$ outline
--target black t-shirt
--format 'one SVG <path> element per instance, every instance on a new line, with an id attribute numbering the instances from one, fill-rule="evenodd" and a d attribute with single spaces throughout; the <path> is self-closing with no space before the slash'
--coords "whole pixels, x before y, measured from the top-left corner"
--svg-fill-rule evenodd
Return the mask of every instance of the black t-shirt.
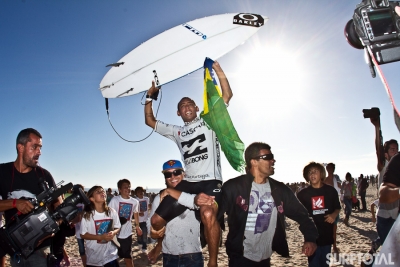
<path id="1" fill-rule="evenodd" d="M 391 183 L 397 186 L 398 188 L 400 185 L 400 153 L 398 153 L 394 156 L 393 156 L 389 163 L 384 174 L 383 178 L 383 182 Z"/>
<path id="2" fill-rule="evenodd" d="M 319 236 L 316 242 L 318 246 L 330 245 L 333 244 L 333 224 L 326 222 L 324 216 L 333 213 L 337 209 L 341 209 L 338 194 L 335 188 L 329 185 L 323 184 L 322 188 L 313 188 L 311 185 L 297 193 L 297 196 L 300 202 L 304 205 L 307 210 L 309 214 L 313 219 L 316 226 L 318 230 Z"/>
<path id="3" fill-rule="evenodd" d="M 10 199 L 32 199 L 44 191 L 39 185 L 39 178 L 43 177 L 48 184 L 48 187 L 56 186 L 54 180 L 50 173 L 46 170 L 40 167 L 34 168 L 30 172 L 26 173 L 22 173 L 18 172 L 14 166 L 13 161 L 12 162 L 0 164 L 0 194 L 3 200 Z M 11 209 L 4 212 L 5 217 L 7 223 L 11 217 L 17 213 L 17 209 Z"/>

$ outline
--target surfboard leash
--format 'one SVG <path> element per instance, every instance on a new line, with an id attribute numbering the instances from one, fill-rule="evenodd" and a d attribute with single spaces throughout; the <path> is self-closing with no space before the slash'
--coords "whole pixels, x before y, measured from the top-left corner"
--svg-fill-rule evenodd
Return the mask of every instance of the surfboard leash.
<path id="1" fill-rule="evenodd" d="M 130 140 L 126 139 L 120 135 L 114 127 L 112 123 L 110 118 L 109 109 L 108 98 L 105 98 L 106 111 L 107 113 L 108 120 L 112 128 L 117 135 L 123 140 L 127 142 L 133 143 L 137 143 L 145 140 L 151 136 L 154 131 L 154 129 L 145 137 L 139 140 Z M 161 91 L 161 87 L 159 86 L 159 82 L 157 74 L 158 73 L 154 70 L 153 69 L 154 77 L 157 86 L 159 89 L 157 92 L 157 96 L 154 97 L 156 97 L 155 100 L 157 100 L 158 93 Z M 155 115 L 155 119 L 157 120 L 158 113 L 160 105 L 161 105 L 162 97 L 162 91 L 160 95 L 160 100 L 157 107 Z M 144 103 L 142 102 L 147 92 L 145 91 L 142 96 L 141 101 L 140 101 L 142 105 L 146 105 L 151 103 L 153 101 L 146 103 Z"/>
<path id="2" fill-rule="evenodd" d="M 367 49 L 374 66 L 376 67 L 377 71 L 385 89 L 390 101 L 393 108 L 394 116 L 394 120 L 397 127 L 400 132 L 400 117 L 399 112 L 395 104 L 390 88 L 386 79 L 384 76 L 379 64 L 378 63 L 374 56 L 372 51 L 368 45 L 367 48 Z"/>

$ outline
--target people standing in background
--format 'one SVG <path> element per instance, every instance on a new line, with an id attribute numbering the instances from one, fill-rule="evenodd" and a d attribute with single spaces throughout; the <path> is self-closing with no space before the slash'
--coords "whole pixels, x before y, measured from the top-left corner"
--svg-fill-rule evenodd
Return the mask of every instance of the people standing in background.
<path id="1" fill-rule="evenodd" d="M 341 188 L 341 192 L 343 195 L 343 201 L 345 205 L 345 215 L 344 224 L 347 226 L 349 226 L 349 220 L 352 210 L 352 204 L 353 188 L 354 182 L 353 184 L 352 178 L 350 173 L 348 172 L 345 177 L 345 179 L 347 180 L 343 181 Z"/>
<path id="2" fill-rule="evenodd" d="M 361 199 L 362 207 L 361 211 L 367 211 L 366 202 L 366 191 L 369 185 L 369 184 L 367 180 L 363 175 L 364 174 L 360 174 L 359 180 L 358 193 Z"/>
<path id="3" fill-rule="evenodd" d="M 130 181 L 127 179 L 120 179 L 117 184 L 120 195 L 113 197 L 110 202 L 109 206 L 117 211 L 121 224 L 121 228 L 117 236 L 118 241 L 120 245 L 118 252 L 119 257 L 124 259 L 124 261 L 127 267 L 133 267 L 132 254 L 131 256 L 132 244 L 132 218 L 134 219 L 136 228 L 137 236 L 141 236 L 142 232 L 139 223 L 139 218 L 138 214 L 139 208 L 139 200 L 130 197 L 131 185 Z"/>
<path id="4" fill-rule="evenodd" d="M 338 181 L 336 177 L 337 175 L 334 174 L 335 168 L 335 164 L 333 163 L 328 163 L 326 166 L 327 177 L 322 181 L 326 184 L 334 187 L 339 195 L 340 195 L 341 185 Z M 337 248 L 337 241 L 336 243 L 337 237 L 337 225 L 340 217 L 340 213 L 339 212 L 333 224 L 333 243 L 332 247 L 333 253 L 337 254 L 341 251 Z"/>
<path id="5" fill-rule="evenodd" d="M 148 223 L 149 213 L 149 206 L 150 204 L 148 196 L 144 196 L 144 191 L 143 187 L 137 187 L 135 190 L 136 198 L 139 202 L 139 224 L 140 228 L 142 231 L 142 235 L 138 237 L 138 244 L 142 246 L 141 248 L 142 252 L 147 253 L 148 234 L 147 221 Z"/>
<path id="6" fill-rule="evenodd" d="M 111 200 L 114 196 L 112 192 L 112 189 L 110 188 L 108 188 L 107 193 L 107 199 L 106 200 L 107 204 L 109 204 Z"/>

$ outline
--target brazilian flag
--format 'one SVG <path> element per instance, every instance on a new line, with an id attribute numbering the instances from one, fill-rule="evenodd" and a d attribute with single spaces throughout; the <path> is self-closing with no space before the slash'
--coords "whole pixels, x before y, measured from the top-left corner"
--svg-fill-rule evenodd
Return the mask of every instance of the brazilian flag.
<path id="1" fill-rule="evenodd" d="M 236 171 L 240 172 L 244 171 L 245 162 L 243 158 L 244 146 L 237 133 L 232 122 L 225 103 L 224 103 L 220 89 L 214 78 L 214 73 L 212 67 L 214 61 L 207 57 L 204 63 L 204 109 L 200 115 L 211 129 L 215 132 L 221 145 L 221 148 L 230 164 Z"/>

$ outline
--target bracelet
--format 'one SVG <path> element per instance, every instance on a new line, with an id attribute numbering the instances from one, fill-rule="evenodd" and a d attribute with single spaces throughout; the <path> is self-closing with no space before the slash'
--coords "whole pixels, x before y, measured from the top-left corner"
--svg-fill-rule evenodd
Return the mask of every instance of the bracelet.
<path id="1" fill-rule="evenodd" d="M 16 199 L 13 199 L 12 206 L 14 208 L 16 208 Z"/>
<path id="2" fill-rule="evenodd" d="M 146 101 L 150 101 L 149 102 L 153 100 L 152 98 L 148 98 L 146 95 Z"/>

